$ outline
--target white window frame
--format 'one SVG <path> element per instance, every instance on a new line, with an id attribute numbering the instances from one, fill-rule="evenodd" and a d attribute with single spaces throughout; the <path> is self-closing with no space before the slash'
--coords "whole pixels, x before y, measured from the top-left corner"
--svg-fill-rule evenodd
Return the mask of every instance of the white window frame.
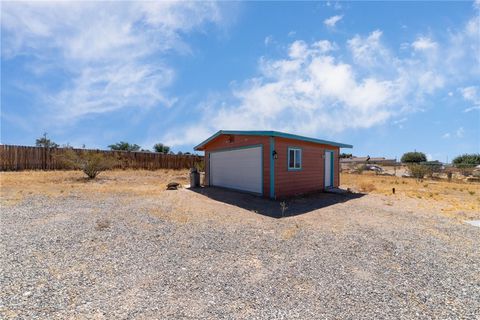
<path id="1" fill-rule="evenodd" d="M 288 149 L 287 156 L 288 154 L 287 163 L 287 168 L 289 171 L 302 170 L 303 152 L 302 148 L 294 147 L 288 147 Z M 295 151 L 293 153 L 293 167 L 290 166 L 290 155 L 291 151 Z M 296 167 L 297 161 L 297 150 L 300 159 L 298 163 L 300 167 Z"/>

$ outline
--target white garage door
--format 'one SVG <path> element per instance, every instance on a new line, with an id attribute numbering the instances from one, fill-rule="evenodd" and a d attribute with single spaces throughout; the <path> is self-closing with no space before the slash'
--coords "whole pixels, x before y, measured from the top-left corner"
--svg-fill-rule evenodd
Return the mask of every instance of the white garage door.
<path id="1" fill-rule="evenodd" d="M 210 185 L 247 191 L 257 193 L 262 193 L 262 147 L 252 147 L 226 151 L 214 152 L 210 153 Z"/>

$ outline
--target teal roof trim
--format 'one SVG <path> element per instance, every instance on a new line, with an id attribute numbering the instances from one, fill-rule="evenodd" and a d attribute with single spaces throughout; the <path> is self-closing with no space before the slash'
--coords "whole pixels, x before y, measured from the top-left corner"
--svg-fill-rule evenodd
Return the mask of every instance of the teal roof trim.
<path id="1" fill-rule="evenodd" d="M 325 140 L 313 138 L 292 134 L 285 133 L 276 131 L 243 131 L 225 130 L 221 130 L 216 133 L 193 148 L 198 151 L 202 149 L 205 145 L 214 139 L 221 135 L 243 135 L 262 136 L 277 137 L 289 139 L 305 141 L 314 143 L 323 144 L 334 146 L 342 148 L 353 148 L 353 146 L 348 144 L 341 143 Z"/>

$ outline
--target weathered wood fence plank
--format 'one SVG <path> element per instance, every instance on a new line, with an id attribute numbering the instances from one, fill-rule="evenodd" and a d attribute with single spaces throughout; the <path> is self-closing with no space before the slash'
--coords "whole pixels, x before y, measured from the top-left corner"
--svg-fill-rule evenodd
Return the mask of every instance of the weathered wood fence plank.
<path id="1" fill-rule="evenodd" d="M 49 148 L 9 145 L 0 145 L 0 171 L 39 170 L 60 170 L 68 168 L 54 155 L 60 155 L 65 152 L 66 148 Z M 112 151 L 85 149 L 70 149 L 76 152 L 88 152 L 103 153 L 104 155 L 113 157 L 119 160 L 115 168 L 148 169 L 146 170 L 167 169 L 187 169 L 203 162 L 203 156 L 193 155 L 174 155 L 149 152 Z"/>

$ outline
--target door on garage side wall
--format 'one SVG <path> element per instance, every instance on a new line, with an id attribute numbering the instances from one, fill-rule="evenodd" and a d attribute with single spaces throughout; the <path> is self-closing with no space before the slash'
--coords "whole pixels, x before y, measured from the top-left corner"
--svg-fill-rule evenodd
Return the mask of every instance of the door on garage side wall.
<path id="1" fill-rule="evenodd" d="M 210 152 L 210 185 L 234 189 L 261 194 L 263 181 L 262 172 L 262 146 L 250 147 L 220 151 Z"/>
<path id="2" fill-rule="evenodd" d="M 333 187 L 333 175 L 334 169 L 333 152 L 331 151 L 325 151 L 324 172 L 325 173 L 324 178 L 324 182 L 325 188 L 328 188 Z"/>

